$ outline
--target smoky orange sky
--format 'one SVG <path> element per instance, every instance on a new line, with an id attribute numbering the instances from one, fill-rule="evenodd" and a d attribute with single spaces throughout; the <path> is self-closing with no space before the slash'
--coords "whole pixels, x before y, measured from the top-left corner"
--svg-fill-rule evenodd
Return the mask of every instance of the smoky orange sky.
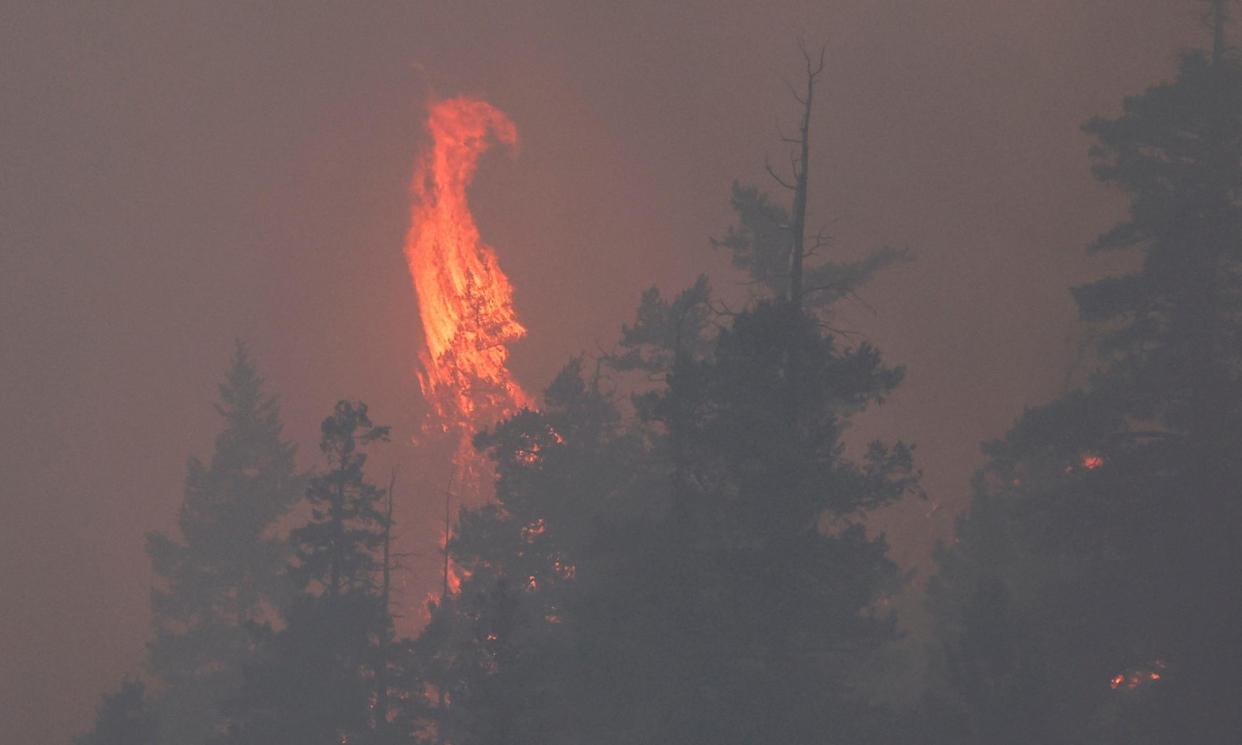
<path id="1" fill-rule="evenodd" d="M 396 435 L 375 465 L 402 464 L 398 520 L 407 545 L 434 554 L 445 468 L 417 467 L 410 440 L 424 411 L 417 382 L 418 312 L 402 253 L 409 212 L 408 186 L 429 95 L 479 95 L 509 115 L 521 134 L 516 156 L 495 151 L 483 161 L 470 197 L 481 231 L 514 285 L 517 312 L 530 334 L 513 348 L 511 365 L 523 387 L 538 392 L 569 355 L 610 345 L 646 285 L 675 290 L 706 269 L 725 293 L 738 288 L 707 240 L 729 224 L 728 186 L 735 178 L 763 183 L 764 154 L 783 162 L 776 124 L 792 127 L 797 111 L 781 79 L 799 76 L 796 36 L 827 45 L 827 65 L 812 126 L 811 226 L 829 225 L 841 257 L 886 244 L 911 246 L 919 261 L 889 272 L 862 293 L 868 305 L 844 304 L 838 322 L 862 332 L 909 372 L 898 394 L 858 429 L 916 441 L 930 499 L 884 518 L 898 557 L 925 571 L 927 553 L 965 499 L 980 440 L 999 435 L 1022 409 L 1058 393 L 1073 355 L 1074 314 L 1067 286 L 1111 269 L 1084 246 L 1118 216 L 1122 201 L 1092 181 L 1080 123 L 1173 72 L 1175 51 L 1204 37 L 1195 0 L 918 0 L 561 2 L 266 3 L 7 3 L 0 17 L 0 492 L 0 715 L 7 741 L 62 743 L 88 727 L 100 693 L 140 667 L 151 573 L 142 549 L 144 532 L 174 525 L 188 455 L 207 456 L 220 422 L 211 406 L 235 336 L 248 340 L 282 405 L 303 468 L 317 464 L 316 425 L 339 397 L 363 398 Z M 412 557 L 406 596 L 414 604 L 438 579 L 435 556 Z"/>

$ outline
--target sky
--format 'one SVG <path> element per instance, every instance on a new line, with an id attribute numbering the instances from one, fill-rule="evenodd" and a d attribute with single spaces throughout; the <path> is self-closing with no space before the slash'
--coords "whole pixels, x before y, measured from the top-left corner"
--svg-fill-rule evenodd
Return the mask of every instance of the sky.
<path id="1" fill-rule="evenodd" d="M 1021 411 L 1063 391 L 1078 336 L 1068 286 L 1119 269 L 1118 259 L 1088 258 L 1085 246 L 1122 214 L 1123 200 L 1092 180 L 1082 122 L 1119 112 L 1122 99 L 1173 73 L 1177 49 L 1205 41 L 1195 0 L 838 0 L 834 2 L 695 0 L 395 3 L 10 3 L 0 10 L 0 655 L 0 713 L 11 741 L 58 743 L 88 728 L 99 694 L 140 669 L 152 575 L 142 549 L 144 533 L 174 526 L 188 456 L 207 457 L 220 421 L 211 405 L 235 338 L 247 340 L 275 393 L 304 469 L 317 465 L 316 426 L 339 398 L 361 398 L 395 434 L 375 465 L 402 465 L 397 518 L 412 556 L 405 596 L 411 609 L 436 581 L 435 546 L 445 466 L 421 462 L 412 443 L 424 411 L 415 376 L 420 336 L 416 301 L 402 256 L 410 177 L 429 97 L 476 94 L 508 113 L 520 132 L 517 152 L 487 156 L 470 195 L 480 229 L 515 286 L 515 306 L 530 335 L 513 349 L 512 368 L 526 388 L 539 391 L 570 356 L 609 347 L 649 284 L 674 292 L 705 270 L 725 296 L 743 291 L 708 239 L 729 225 L 728 192 L 735 178 L 772 187 L 763 161 L 785 162 L 777 128 L 793 129 L 798 110 L 783 82 L 801 73 L 796 38 L 828 49 L 812 127 L 810 225 L 829 227 L 838 257 L 855 257 L 881 245 L 909 246 L 919 259 L 879 278 L 834 318 L 907 367 L 907 381 L 886 406 L 859 422 L 857 435 L 914 441 L 929 500 L 900 507 L 882 518 L 896 557 L 926 575 L 930 550 L 966 500 L 980 441 L 1000 435 Z"/>

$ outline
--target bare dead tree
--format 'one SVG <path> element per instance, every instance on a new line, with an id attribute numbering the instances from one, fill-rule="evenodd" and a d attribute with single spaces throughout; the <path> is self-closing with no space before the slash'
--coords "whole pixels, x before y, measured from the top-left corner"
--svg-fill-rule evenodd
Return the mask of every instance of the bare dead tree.
<path id="1" fill-rule="evenodd" d="M 444 521 L 443 530 L 444 534 L 443 557 L 443 578 L 441 604 L 443 604 L 449 595 L 450 587 L 449 579 L 450 567 L 449 540 L 450 542 L 452 485 L 456 474 L 456 467 L 450 474 L 448 485 L 444 493 L 445 500 L 444 505 Z"/>
<path id="2" fill-rule="evenodd" d="M 783 178 L 767 163 L 766 168 L 770 176 L 794 195 L 791 216 L 792 247 L 789 272 L 789 299 L 795 307 L 801 308 L 804 300 L 803 275 L 803 265 L 808 253 L 805 236 L 808 195 L 809 154 L 810 150 L 809 134 L 815 86 L 824 69 L 826 46 L 821 46 L 817 56 L 813 57 L 803 40 L 799 40 L 798 47 L 803 57 L 805 68 L 805 89 L 801 92 L 790 85 L 791 94 L 802 106 L 798 137 L 781 136 L 781 141 L 794 146 L 790 153 L 791 178 Z M 816 236 L 816 243 L 812 250 L 824 247 L 828 243 L 822 233 Z"/>
<path id="3" fill-rule="evenodd" d="M 381 592 L 382 618 L 387 625 L 391 617 L 391 572 L 392 564 L 391 541 L 394 505 L 394 492 L 398 469 L 395 465 L 392 470 L 386 497 L 386 503 L 382 550 L 382 583 Z M 389 704 L 389 688 L 388 671 L 393 630 L 390 624 L 380 631 L 378 663 L 376 670 L 376 698 L 375 727 L 383 732 L 388 726 Z"/>

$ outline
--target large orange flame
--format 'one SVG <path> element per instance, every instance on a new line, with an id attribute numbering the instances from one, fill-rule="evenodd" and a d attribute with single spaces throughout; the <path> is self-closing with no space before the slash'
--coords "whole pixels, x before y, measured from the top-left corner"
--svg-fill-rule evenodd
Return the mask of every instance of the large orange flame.
<path id="1" fill-rule="evenodd" d="M 475 431 L 529 404 L 529 398 L 507 369 L 508 345 L 525 334 L 512 305 L 512 287 L 499 265 L 494 250 L 482 242 L 468 203 L 467 192 L 479 159 L 494 140 L 509 146 L 517 145 L 517 129 L 504 113 L 484 101 L 463 97 L 433 102 L 427 124 L 431 144 L 418 158 L 412 183 L 412 216 L 404 250 L 418 298 L 425 343 L 419 380 L 423 393 L 434 409 L 435 425 L 445 432 L 456 430 L 466 439 Z"/>
<path id="2" fill-rule="evenodd" d="M 425 343 L 420 355 L 419 385 L 432 410 L 426 428 L 457 435 L 453 480 L 469 496 L 478 497 L 483 462 L 470 445 L 473 434 L 531 403 L 507 367 L 508 345 L 526 334 L 513 309 L 511 284 L 500 268 L 494 250 L 482 242 L 466 196 L 480 158 L 494 140 L 511 147 L 517 145 L 517 129 L 505 114 L 482 100 L 460 97 L 431 103 L 427 125 L 430 143 L 417 159 L 411 186 L 411 220 L 404 251 L 417 296 Z M 461 570 L 446 555 L 444 592 L 455 595 L 461 586 Z M 449 505 L 446 501 L 446 523 L 441 546 L 447 551 Z"/>

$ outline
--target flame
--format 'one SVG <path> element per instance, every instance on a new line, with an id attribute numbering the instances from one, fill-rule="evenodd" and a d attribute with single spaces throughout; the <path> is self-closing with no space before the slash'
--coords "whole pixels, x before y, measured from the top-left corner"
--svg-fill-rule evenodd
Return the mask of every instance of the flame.
<path id="1" fill-rule="evenodd" d="M 1093 471 L 1102 467 L 1105 463 L 1105 458 L 1097 453 L 1091 452 L 1085 452 L 1080 455 L 1077 462 L 1065 466 L 1064 471 L 1067 474 L 1073 474 L 1078 467 L 1087 471 Z"/>
<path id="2" fill-rule="evenodd" d="M 1149 666 L 1139 666 L 1130 668 L 1113 676 L 1110 680 L 1110 688 L 1114 690 L 1123 689 L 1133 691 L 1146 684 L 1155 683 L 1163 679 L 1163 674 L 1159 672 L 1167 668 L 1164 659 L 1158 658 Z"/>
<path id="3" fill-rule="evenodd" d="M 479 160 L 495 141 L 513 148 L 517 143 L 517 129 L 504 113 L 484 101 L 463 96 L 431 102 L 426 126 L 430 144 L 417 158 L 411 185 L 411 221 L 403 250 L 417 296 L 424 340 L 417 380 L 432 410 L 424 429 L 456 434 L 458 442 L 453 460 L 455 481 L 477 498 L 486 465 L 470 444 L 474 433 L 532 403 L 507 367 L 508 345 L 526 335 L 512 304 L 513 290 L 492 248 L 482 242 L 466 196 Z M 450 560 L 447 570 L 447 590 L 458 594 L 464 572 Z M 441 535 L 443 548 L 449 536 Z"/>
<path id="4" fill-rule="evenodd" d="M 447 562 L 445 578 L 447 579 L 447 588 L 450 594 L 457 595 L 460 591 L 464 572 L 450 556 Z M 441 551 L 447 551 L 449 537 L 442 529 L 441 534 Z"/>
<path id="5" fill-rule="evenodd" d="M 539 518 L 529 523 L 521 528 L 521 534 L 523 539 L 529 543 L 534 541 L 546 531 L 546 524 L 543 518 Z"/>
<path id="6" fill-rule="evenodd" d="M 512 304 L 513 290 L 492 248 L 482 242 L 466 196 L 480 158 L 494 140 L 511 147 L 517 145 L 517 129 L 505 114 L 482 100 L 460 97 L 431 103 L 427 125 L 431 145 L 418 157 L 411 186 L 411 222 L 405 245 L 406 260 L 418 298 L 425 345 L 420 354 L 419 384 L 442 431 L 458 430 L 466 440 L 476 430 L 531 404 L 530 399 L 507 369 L 508 345 L 526 335 Z"/>

